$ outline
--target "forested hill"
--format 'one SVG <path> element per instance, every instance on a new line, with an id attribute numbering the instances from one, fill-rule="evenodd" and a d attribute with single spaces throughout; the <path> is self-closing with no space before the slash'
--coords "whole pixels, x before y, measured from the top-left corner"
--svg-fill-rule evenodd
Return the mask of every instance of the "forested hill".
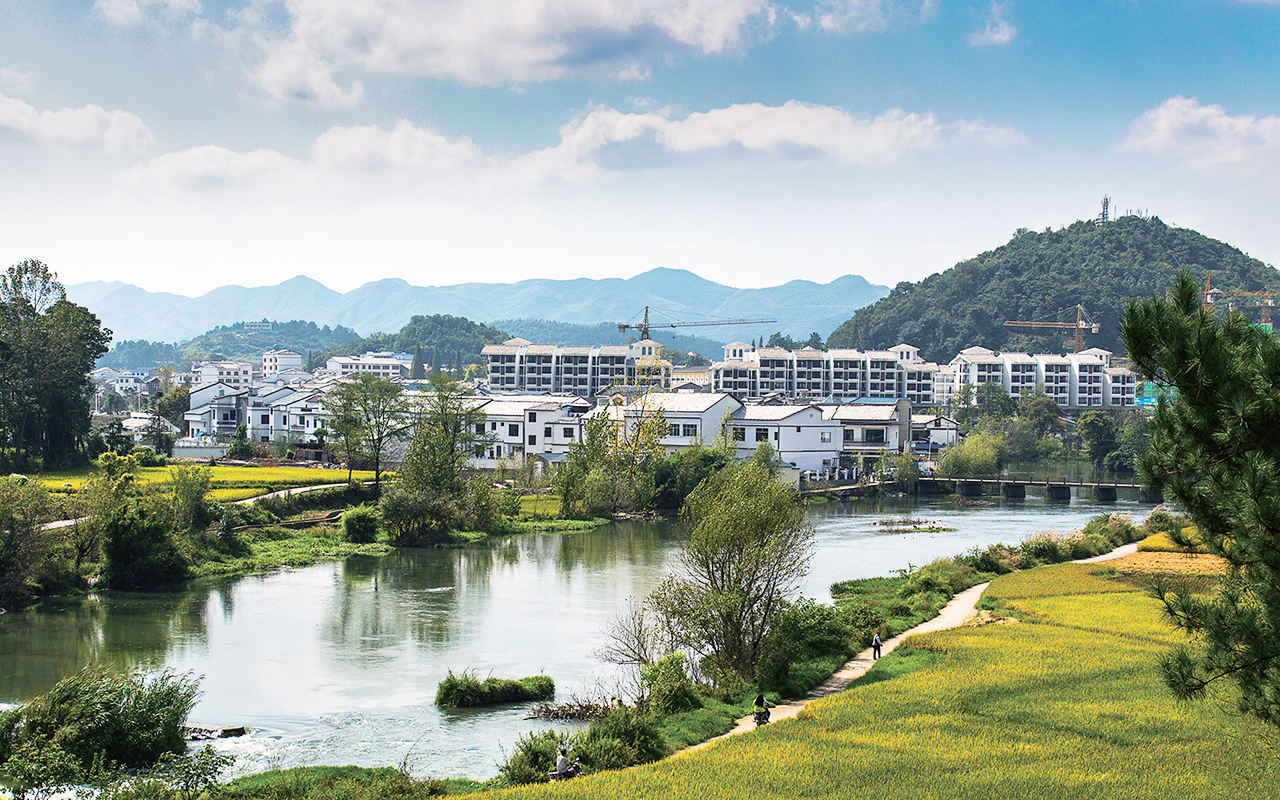
<path id="1" fill-rule="evenodd" d="M 1075 322 L 1075 304 L 1081 303 L 1101 326 L 1099 334 L 1086 336 L 1087 343 L 1120 353 L 1119 324 L 1127 300 L 1165 292 L 1177 271 L 1187 269 L 1200 281 L 1210 272 L 1214 288 L 1252 290 L 1280 286 L 1280 272 L 1233 247 L 1192 230 L 1172 227 L 1157 219 L 1128 216 L 1103 224 L 1082 220 L 1062 229 L 1036 233 L 1020 230 L 1009 243 L 914 283 L 900 282 L 886 298 L 860 309 L 829 336 L 828 347 L 885 348 L 904 341 L 921 348 L 923 357 L 946 362 L 965 346 L 980 345 L 996 350 L 1061 351 L 1067 330 L 1037 336 L 1035 331 L 1003 327 L 1004 320 Z"/>
<path id="2" fill-rule="evenodd" d="M 245 330 L 242 324 L 219 326 L 183 343 L 173 344 L 143 340 L 122 340 L 115 342 L 111 350 L 97 361 L 97 365 L 120 369 L 143 370 L 166 364 L 175 364 L 198 360 L 225 360 L 260 361 L 263 351 L 275 348 L 288 348 L 304 354 L 336 347 L 357 338 L 358 333 L 344 326 L 318 326 L 313 322 L 297 320 L 286 322 L 262 320 L 270 324 L 269 330 Z"/>
<path id="3" fill-rule="evenodd" d="M 456 361 L 462 364 L 482 363 L 481 350 L 485 345 L 499 343 L 511 337 L 501 330 L 466 318 L 443 314 L 413 316 L 405 326 L 396 333 L 376 333 L 367 337 L 355 339 L 343 345 L 316 355 L 317 361 L 335 355 L 354 355 L 369 351 L 389 351 L 411 353 L 420 346 L 425 366 L 453 367 Z"/>

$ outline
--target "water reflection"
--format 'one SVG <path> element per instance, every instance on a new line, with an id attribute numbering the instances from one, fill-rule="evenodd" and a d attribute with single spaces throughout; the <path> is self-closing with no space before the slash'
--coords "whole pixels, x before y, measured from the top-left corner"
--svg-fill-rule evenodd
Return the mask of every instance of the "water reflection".
<path id="1" fill-rule="evenodd" d="M 548 726 L 524 719 L 520 706 L 445 714 L 431 704 L 436 684 L 450 668 L 507 676 L 550 673 L 563 695 L 616 675 L 592 657 L 604 627 L 629 597 L 643 597 L 668 575 L 679 552 L 680 528 L 671 522 L 625 521 L 587 533 L 509 537 L 481 547 L 397 552 L 382 558 L 353 557 L 341 562 L 241 579 L 200 582 L 176 595 L 116 595 L 47 603 L 34 610 L 0 616 L 0 702 L 24 701 L 88 662 L 166 665 L 203 674 L 203 694 L 192 717 L 198 722 L 251 725 L 259 730 L 250 739 L 219 743 L 239 755 L 241 771 L 305 763 L 390 764 L 407 756 L 414 770 L 443 775 L 493 775 L 502 750 L 522 732 Z M 824 600 L 833 581 L 876 574 L 999 541 L 1017 541 L 1035 530 L 1077 528 L 1101 508 L 1085 500 L 1054 506 L 1034 499 L 961 508 L 944 501 L 881 500 L 814 508 L 818 549 L 804 593 Z M 940 520 L 957 531 L 932 534 L 888 534 L 872 521 L 906 513 Z M 1136 504 L 1121 502 L 1105 509 L 1138 510 Z"/>

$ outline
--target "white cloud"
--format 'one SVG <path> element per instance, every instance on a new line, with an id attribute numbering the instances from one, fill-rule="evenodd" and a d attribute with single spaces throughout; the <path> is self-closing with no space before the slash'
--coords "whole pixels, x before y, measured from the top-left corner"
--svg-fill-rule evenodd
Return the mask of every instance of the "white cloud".
<path id="1" fill-rule="evenodd" d="M 274 185 L 282 189 L 292 188 L 298 181 L 306 176 L 306 166 L 298 160 L 269 149 L 261 149 L 241 153 L 218 146 L 204 145 L 161 155 L 128 170 L 120 175 L 122 183 L 138 187 L 159 186 L 177 188 L 204 189 L 229 187 L 249 184 L 262 185 Z"/>
<path id="2" fill-rule="evenodd" d="M 0 88 L 20 93 L 31 89 L 36 81 L 36 73 L 23 71 L 10 68 L 0 68 Z"/>
<path id="3" fill-rule="evenodd" d="M 835 33 L 860 33 L 884 31 L 892 27 L 898 27 L 928 22 L 936 15 L 938 0 L 818 0 L 814 5 L 811 17 L 821 29 Z M 810 15 L 787 10 L 801 31 L 808 27 Z"/>
<path id="4" fill-rule="evenodd" d="M 91 104 L 76 108 L 66 108 L 55 110 L 39 110 L 22 100 L 0 94 L 0 133 L 5 131 L 52 150 L 99 149 L 113 155 L 139 154 L 149 149 L 155 142 L 153 134 L 138 116 L 128 112 L 116 110 L 108 111 L 100 106 Z"/>
<path id="5" fill-rule="evenodd" d="M 1122 144 L 1123 149 L 1151 154 L 1177 157 L 1189 168 L 1208 171 L 1224 168 L 1273 169 L 1280 168 L 1280 117 L 1246 115 L 1230 116 L 1221 105 L 1203 105 L 1196 99 L 1179 95 L 1144 113 L 1130 123 L 1128 136 Z"/>
<path id="6" fill-rule="evenodd" d="M 373 126 L 333 127 L 317 138 L 311 148 L 312 161 L 320 167 L 338 172 L 402 170 L 436 172 L 452 171 L 478 163 L 481 157 L 477 147 L 467 138 L 453 141 L 430 129 L 416 127 L 403 119 L 391 131 Z"/>
<path id="7" fill-rule="evenodd" d="M 269 31 L 261 15 L 238 15 L 240 33 L 266 51 L 263 66 L 254 73 L 258 84 L 277 100 L 302 97 L 322 106 L 349 106 L 360 99 L 360 86 L 340 87 L 334 73 L 355 69 L 371 74 L 454 79 L 477 85 L 551 80 L 574 72 L 597 70 L 606 75 L 629 69 L 641 58 L 680 47 L 705 54 L 720 53 L 740 45 L 757 24 L 766 24 L 772 16 L 767 0 L 537 0 L 521 3 L 497 0 L 287 0 L 288 24 L 284 33 Z"/>
<path id="8" fill-rule="evenodd" d="M 200 0 L 95 0 L 93 9 L 101 18 L 111 24 L 123 27 L 132 27 L 142 23 L 147 19 L 149 10 L 157 9 L 163 17 L 173 20 L 189 14 L 193 15 L 201 13 L 202 8 Z"/>
<path id="9" fill-rule="evenodd" d="M 970 33 L 966 38 L 969 44 L 976 47 L 999 46 L 1005 46 L 1012 42 L 1018 32 L 1016 27 L 1005 18 L 1005 4 L 993 1 L 990 6 L 989 18 L 985 26 L 981 29 Z"/>
<path id="10" fill-rule="evenodd" d="M 125 184 L 199 188 L 348 179 L 371 173 L 391 174 L 411 179 L 454 180 L 459 186 L 500 188 L 589 179 L 606 172 L 597 159 L 610 146 L 646 141 L 665 153 L 687 157 L 736 150 L 765 157 L 803 162 L 824 161 L 847 166 L 884 166 L 914 152 L 953 146 L 1006 147 L 1026 142 L 1017 129 L 978 121 L 939 122 L 933 113 L 910 113 L 893 108 L 873 118 L 859 118 L 840 108 L 791 101 L 779 106 L 740 104 L 675 118 L 670 110 L 627 112 L 600 105 L 560 127 L 560 141 L 554 146 L 512 157 L 487 156 L 468 138 L 453 139 L 402 120 L 389 130 L 373 126 L 334 126 L 316 138 L 302 160 L 269 149 L 240 153 L 213 145 L 162 155 L 123 174 Z"/>
<path id="11" fill-rule="evenodd" d="M 516 159 L 512 168 L 529 178 L 573 180 L 591 176 L 599 171 L 593 156 L 611 144 L 650 139 L 670 153 L 687 155 L 734 148 L 785 159 L 824 160 L 848 166 L 880 166 L 891 164 L 910 152 L 955 145 L 1002 147 L 1025 143 L 1024 135 L 1010 127 L 965 120 L 942 124 L 933 113 L 910 113 L 893 108 L 873 118 L 859 118 L 840 108 L 790 101 L 782 105 L 740 104 L 688 115 L 680 120 L 663 113 L 628 113 L 600 106 L 561 128 L 561 142 L 555 146 Z"/>

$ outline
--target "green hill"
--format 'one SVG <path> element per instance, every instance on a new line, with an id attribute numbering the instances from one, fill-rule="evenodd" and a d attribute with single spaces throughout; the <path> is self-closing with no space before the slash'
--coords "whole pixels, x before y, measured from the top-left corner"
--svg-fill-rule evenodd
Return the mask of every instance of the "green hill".
<path id="1" fill-rule="evenodd" d="M 369 351 L 389 351 L 412 353 L 416 347 L 421 347 L 424 364 L 429 367 L 436 357 L 442 367 L 451 367 L 457 359 L 463 364 L 482 363 L 481 350 L 485 345 L 499 343 L 512 337 L 502 330 L 461 317 L 444 314 L 416 315 L 397 333 L 377 333 L 350 341 L 339 347 L 332 348 L 315 357 L 318 362 L 335 355 L 354 355 Z"/>
<path id="2" fill-rule="evenodd" d="M 270 323 L 270 331 L 246 331 L 241 324 L 219 326 L 185 342 L 173 344 L 143 340 L 122 340 L 115 342 L 111 350 L 97 361 L 97 365 L 121 369 L 146 370 L 160 365 L 202 360 L 235 360 L 259 362 L 264 351 L 275 348 L 287 348 L 303 354 L 337 347 L 357 338 L 358 334 L 350 328 L 343 326 L 318 326 L 313 322 L 297 320 L 286 322 L 262 320 Z"/>
<path id="3" fill-rule="evenodd" d="M 885 348 L 903 341 L 920 347 L 925 358 L 946 361 L 963 348 L 978 344 L 995 350 L 1028 350 L 1062 352 L 1066 331 L 1037 335 L 1033 331 L 1003 327 L 1003 320 L 1075 322 L 1075 305 L 1081 302 L 1101 328 L 1099 334 L 1086 336 L 1087 344 L 1120 353 L 1119 322 L 1128 299 L 1165 292 L 1176 272 L 1185 268 L 1201 280 L 1210 272 L 1214 288 L 1252 290 L 1280 286 L 1280 272 L 1231 246 L 1188 229 L 1171 227 L 1157 218 L 1126 216 L 1105 224 L 1082 220 L 1062 229 L 1040 232 L 1018 231 L 1009 243 L 914 283 L 900 282 L 886 298 L 858 310 L 828 338 L 829 347 Z"/>

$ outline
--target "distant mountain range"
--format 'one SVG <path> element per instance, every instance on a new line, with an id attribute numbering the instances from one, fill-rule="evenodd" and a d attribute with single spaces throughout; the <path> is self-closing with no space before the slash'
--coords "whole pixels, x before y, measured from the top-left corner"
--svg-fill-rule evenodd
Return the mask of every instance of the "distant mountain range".
<path id="1" fill-rule="evenodd" d="M 687 270 L 657 268 L 628 279 L 529 280 L 504 284 L 475 283 L 421 287 L 397 278 L 373 281 L 347 293 L 337 292 L 312 279 L 301 276 L 267 287 L 222 286 L 196 298 L 169 293 L 151 292 L 124 282 L 95 281 L 67 286 L 69 298 L 93 311 L 118 339 L 182 342 L 218 326 L 248 320 L 308 320 L 320 325 L 344 325 L 365 335 L 399 330 L 414 315 L 449 314 L 484 322 L 524 317 L 579 324 L 635 321 L 647 304 L 651 307 L 651 321 L 704 320 L 739 318 L 777 318 L 777 323 L 688 329 L 720 341 L 766 336 L 776 330 L 801 338 L 816 330 L 824 336 L 859 308 L 886 296 L 890 289 L 850 274 L 825 284 L 799 280 L 761 289 L 739 289 L 706 280 Z"/>

